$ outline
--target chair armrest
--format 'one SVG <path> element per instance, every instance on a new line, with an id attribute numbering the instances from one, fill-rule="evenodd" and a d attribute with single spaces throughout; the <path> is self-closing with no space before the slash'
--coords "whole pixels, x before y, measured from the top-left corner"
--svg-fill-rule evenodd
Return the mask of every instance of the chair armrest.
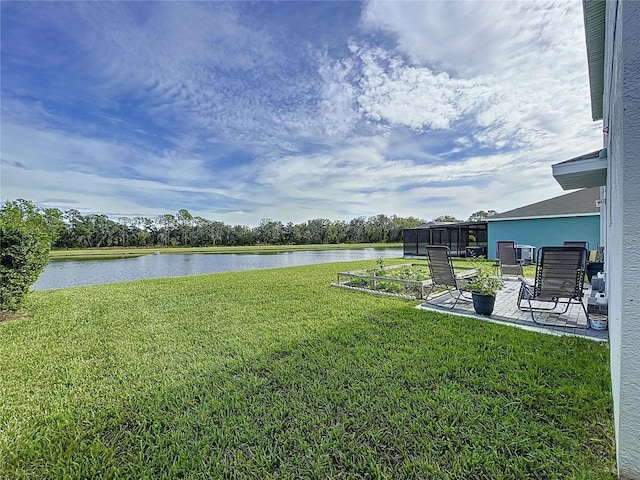
<path id="1" fill-rule="evenodd" d="M 521 283 L 521 288 L 519 294 L 519 298 L 527 299 L 530 300 L 534 298 L 534 294 L 535 284 L 530 283 L 526 278 L 522 276 L 518 276 L 518 279 Z"/>
<path id="2" fill-rule="evenodd" d="M 534 287 L 535 285 L 530 282 L 524 277 L 519 275 L 518 278 L 518 279 L 524 286 L 529 287 Z"/>

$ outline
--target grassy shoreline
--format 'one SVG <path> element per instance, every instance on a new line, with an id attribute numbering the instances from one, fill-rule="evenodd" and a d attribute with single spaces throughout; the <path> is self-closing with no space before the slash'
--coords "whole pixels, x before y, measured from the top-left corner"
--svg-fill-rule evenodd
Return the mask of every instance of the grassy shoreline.
<path id="1" fill-rule="evenodd" d="M 370 244 L 324 244 L 302 245 L 268 245 L 246 246 L 176 247 L 128 247 L 122 248 L 118 247 L 77 249 L 66 250 L 58 249 L 50 251 L 50 260 L 79 259 L 126 258 L 153 254 L 157 251 L 161 254 L 263 254 L 302 251 L 335 250 L 372 248 L 402 248 L 402 243 L 372 243 Z"/>
<path id="2" fill-rule="evenodd" d="M 608 346 L 582 339 L 549 336 L 466 318 L 416 310 L 414 302 L 350 292 L 329 286 L 339 271 L 372 267 L 374 261 L 363 261 L 148 280 L 29 293 L 24 319 L 0 324 L 0 393 L 0 478 L 442 478 L 616 478 Z"/>

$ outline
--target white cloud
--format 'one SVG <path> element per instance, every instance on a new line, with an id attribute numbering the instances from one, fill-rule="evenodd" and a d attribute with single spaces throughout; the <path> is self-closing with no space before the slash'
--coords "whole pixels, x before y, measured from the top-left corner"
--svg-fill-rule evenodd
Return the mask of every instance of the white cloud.
<path id="1" fill-rule="evenodd" d="M 582 26 L 581 6 L 579 2 L 565 1 L 461 1 L 395 2 L 372 0 L 367 5 L 362 17 L 364 25 L 371 28 L 382 28 L 398 36 L 398 46 L 417 64 L 426 64 L 438 70 L 442 69 L 452 72 L 457 76 L 469 77 L 513 69 L 520 70 L 518 76 L 523 77 L 530 75 L 532 70 L 526 68 L 535 65 L 552 65 L 558 61 L 558 53 L 564 57 L 567 49 L 582 53 L 584 39 L 577 36 Z"/>
<path id="2" fill-rule="evenodd" d="M 86 173 L 104 178 L 162 178 L 166 184 L 199 184 L 210 176 L 204 165 L 203 159 L 184 151 L 168 150 L 157 152 L 140 149 L 128 144 L 66 132 L 43 125 L 21 125 L 5 120 L 2 124 L 2 154 L 4 158 L 19 161 L 31 170 Z"/>
<path id="3" fill-rule="evenodd" d="M 359 117 L 356 105 L 356 87 L 351 83 L 350 79 L 354 72 L 355 66 L 352 59 L 341 59 L 334 62 L 325 54 L 319 58 L 319 74 L 322 81 L 322 98 L 320 105 L 321 117 L 325 132 L 330 136 L 338 135 L 342 136 L 351 132 Z"/>
<path id="4" fill-rule="evenodd" d="M 320 216 L 331 218 L 381 213 L 433 217 L 447 213 L 463 217 L 478 209 L 506 210 L 561 193 L 551 177 L 550 164 L 596 149 L 600 141 L 599 127 L 589 120 L 589 99 L 580 6 L 574 2 L 373 2 L 366 6 L 360 23 L 366 31 L 350 30 L 342 49 L 330 48 L 309 37 L 308 43 L 296 50 L 275 40 L 277 34 L 250 16 L 237 14 L 234 3 L 162 2 L 142 5 L 141 12 L 124 3 L 62 4 L 60 9 L 37 9 L 36 20 L 43 25 L 55 24 L 75 40 L 74 56 L 56 48 L 41 61 L 69 66 L 71 84 L 65 95 L 81 97 L 92 106 L 84 111 L 91 121 L 45 107 L 46 101 L 29 107 L 3 94 L 2 157 L 14 163 L 3 164 L 2 197 L 75 199 L 89 209 L 130 215 L 167 213 L 168 207 L 198 196 L 198 207 L 192 213 L 233 223 L 256 224 L 262 218 L 301 221 Z M 241 167 L 216 169 L 225 152 L 245 154 Z M 230 201 L 219 207 L 213 199 L 224 198 Z"/>
<path id="5" fill-rule="evenodd" d="M 414 105 L 419 112 L 429 109 L 438 121 L 429 125 L 447 128 L 467 110 L 474 110 L 476 125 L 482 129 L 476 136 L 476 140 L 489 146 L 507 145 L 539 147 L 541 143 L 552 139 L 550 133 L 572 133 L 577 123 L 585 127 L 590 121 L 584 114 L 588 105 L 583 27 L 579 3 L 563 1 L 537 2 L 502 2 L 488 1 L 466 2 L 397 2 L 371 1 L 363 15 L 363 24 L 370 28 L 382 28 L 397 36 L 399 49 L 411 60 L 417 81 L 407 81 L 408 66 L 392 73 L 398 81 L 403 81 L 406 105 Z M 417 113 L 403 112 L 402 118 L 416 118 Z M 419 98 L 430 98 L 419 103 L 411 97 L 415 91 Z M 428 125 L 425 120 L 417 124 Z M 438 98 L 445 100 L 440 105 Z"/>
<path id="6" fill-rule="evenodd" d="M 47 19 L 68 32 L 83 51 L 82 68 L 90 71 L 92 94 L 95 98 L 95 108 L 106 110 L 118 109 L 123 98 L 137 108 L 139 114 L 152 118 L 155 124 L 171 132 L 177 139 L 208 137 L 212 131 L 229 143 L 259 145 L 268 139 L 278 143 L 295 132 L 306 134 L 316 113 L 282 106 L 286 104 L 297 105 L 308 88 L 307 84 L 283 73 L 291 61 L 280 45 L 275 45 L 270 33 L 248 17 L 240 17 L 229 3 L 179 2 L 158 2 L 151 4 L 142 4 L 141 11 L 129 4 L 71 4 Z"/>
<path id="7" fill-rule="evenodd" d="M 402 60 L 379 48 L 370 49 L 364 48 L 358 52 L 363 65 L 358 101 L 365 115 L 373 120 L 389 122 L 393 125 L 407 126 L 419 132 L 428 129 L 451 129 L 455 121 L 481 107 L 490 91 L 484 79 L 475 79 L 471 81 L 451 78 L 446 72 L 436 74 L 427 67 L 414 67 L 406 65 Z"/>

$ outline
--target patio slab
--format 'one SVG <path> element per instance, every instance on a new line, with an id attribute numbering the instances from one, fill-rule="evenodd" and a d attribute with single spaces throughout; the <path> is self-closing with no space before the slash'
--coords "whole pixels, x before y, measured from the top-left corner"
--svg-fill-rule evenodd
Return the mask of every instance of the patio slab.
<path id="1" fill-rule="evenodd" d="M 572 305 L 566 313 L 562 314 L 551 312 L 536 312 L 536 319 L 541 322 L 549 324 L 544 326 L 534 323 L 529 312 L 518 310 L 517 301 L 520 283 L 517 279 L 504 277 L 505 287 L 497 295 L 493 314 L 489 317 L 476 314 L 472 302 L 461 299 L 453 309 L 451 307 L 455 300 L 446 292 L 438 296 L 431 297 L 428 303 L 421 304 L 416 308 L 464 316 L 507 325 L 548 334 L 576 336 L 603 342 L 608 341 L 608 330 L 596 330 L 592 328 L 587 328 L 587 320 L 583 311 L 579 305 Z M 590 286 L 584 289 L 583 299 L 585 306 L 590 293 Z M 603 318 L 599 315 L 589 314 L 592 319 Z"/>

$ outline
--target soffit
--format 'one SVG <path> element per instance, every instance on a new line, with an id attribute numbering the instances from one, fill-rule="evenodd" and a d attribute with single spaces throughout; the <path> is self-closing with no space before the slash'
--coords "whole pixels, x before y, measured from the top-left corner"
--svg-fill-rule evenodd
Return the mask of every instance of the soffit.
<path id="1" fill-rule="evenodd" d="M 594 152 L 559 163 L 552 165 L 552 171 L 554 177 L 564 190 L 572 190 L 582 188 L 586 188 L 597 187 L 606 185 L 607 173 L 607 160 L 606 149 Z"/>
<path id="2" fill-rule="evenodd" d="M 601 120 L 603 116 L 604 69 L 605 35 L 605 18 L 606 4 L 605 0 L 583 0 L 583 6 L 588 64 L 591 102 L 592 116 L 593 120 Z"/>

